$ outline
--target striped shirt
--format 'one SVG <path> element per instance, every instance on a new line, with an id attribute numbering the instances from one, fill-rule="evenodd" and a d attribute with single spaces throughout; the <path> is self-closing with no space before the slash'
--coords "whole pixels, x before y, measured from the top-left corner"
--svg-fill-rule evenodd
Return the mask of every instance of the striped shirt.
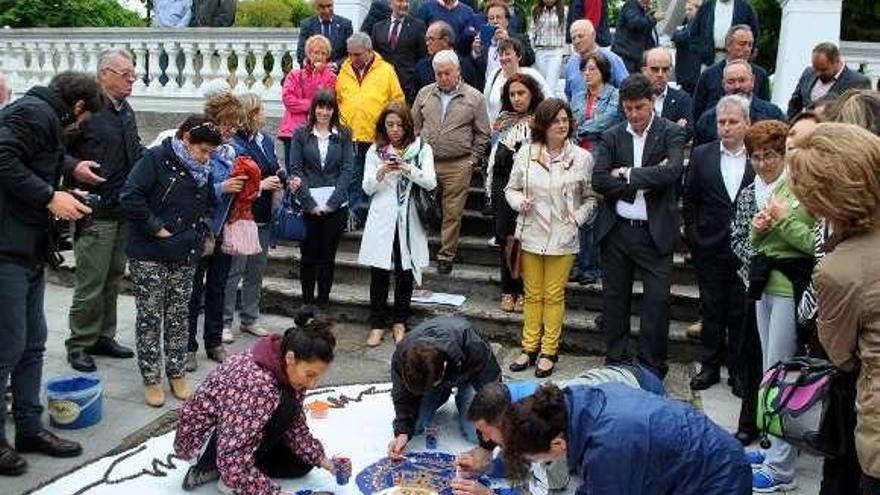
<path id="1" fill-rule="evenodd" d="M 566 46 L 565 27 L 565 22 L 560 24 L 555 8 L 553 9 L 543 9 L 539 18 L 533 25 L 532 40 L 535 48 L 554 49 Z M 566 16 L 562 16 L 564 21 Z"/>

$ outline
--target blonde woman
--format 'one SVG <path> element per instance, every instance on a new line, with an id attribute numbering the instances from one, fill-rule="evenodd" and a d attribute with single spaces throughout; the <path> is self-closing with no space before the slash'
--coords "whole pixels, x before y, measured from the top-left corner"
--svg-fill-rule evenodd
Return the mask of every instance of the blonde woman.
<path id="1" fill-rule="evenodd" d="M 519 212 L 515 235 L 522 243 L 522 273 L 525 295 L 522 352 L 510 366 L 510 371 L 521 371 L 536 364 L 535 376 L 541 378 L 551 375 L 555 366 L 564 317 L 564 289 L 579 247 L 578 227 L 593 216 L 597 202 L 590 183 L 593 165 L 592 155 L 571 142 L 574 126 L 572 112 L 565 102 L 552 97 L 539 104 L 535 111 L 530 145 L 522 147 L 515 157 L 513 169 L 505 192 L 507 201 L 513 209 Z"/>
<path id="2" fill-rule="evenodd" d="M 329 39 L 322 35 L 317 34 L 308 38 L 305 45 L 306 57 L 301 68 L 291 70 L 286 77 L 282 89 L 282 98 L 285 109 L 277 135 L 284 145 L 284 154 L 285 164 L 289 167 L 289 156 L 292 138 L 297 128 L 307 123 L 309 111 L 313 97 L 321 90 L 334 90 L 336 82 L 336 76 L 332 69 L 330 61 L 331 45 Z"/>

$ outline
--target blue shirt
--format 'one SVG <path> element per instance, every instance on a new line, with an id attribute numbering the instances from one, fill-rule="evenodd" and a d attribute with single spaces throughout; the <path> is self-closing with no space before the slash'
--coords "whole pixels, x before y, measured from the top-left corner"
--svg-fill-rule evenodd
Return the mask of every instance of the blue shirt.
<path id="1" fill-rule="evenodd" d="M 586 83 L 581 72 L 580 67 L 581 58 L 579 54 L 575 53 L 570 56 L 565 68 L 565 94 L 569 102 L 575 94 L 586 92 Z M 611 68 L 611 81 L 607 82 L 618 88 L 629 73 L 622 59 L 608 48 L 604 47 L 599 47 L 599 53 L 608 60 Z"/>
<path id="2" fill-rule="evenodd" d="M 528 381 L 516 381 L 503 383 L 503 384 L 507 389 L 510 395 L 511 403 L 516 403 L 534 394 L 540 386 L 540 383 Z"/>

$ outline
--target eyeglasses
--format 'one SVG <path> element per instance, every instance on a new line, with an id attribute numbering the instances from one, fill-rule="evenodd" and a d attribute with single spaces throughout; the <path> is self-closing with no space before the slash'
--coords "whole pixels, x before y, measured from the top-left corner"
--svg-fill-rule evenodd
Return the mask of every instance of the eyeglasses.
<path id="1" fill-rule="evenodd" d="M 778 159 L 781 155 L 774 151 L 768 151 L 762 154 L 760 153 L 752 153 L 749 158 L 752 163 L 761 163 Z"/>
<path id="2" fill-rule="evenodd" d="M 109 71 L 126 79 L 136 79 L 136 74 L 132 71 L 124 70 L 120 70 L 116 68 L 112 67 L 105 67 L 105 69 Z"/>

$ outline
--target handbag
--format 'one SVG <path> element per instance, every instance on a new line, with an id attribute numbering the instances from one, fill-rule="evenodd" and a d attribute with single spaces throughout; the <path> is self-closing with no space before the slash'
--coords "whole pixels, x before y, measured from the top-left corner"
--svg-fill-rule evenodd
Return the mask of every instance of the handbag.
<path id="1" fill-rule="evenodd" d="M 442 192 L 442 187 L 439 181 L 433 190 L 426 190 L 417 184 L 413 183 L 412 191 L 410 200 L 414 203 L 418 217 L 423 227 L 432 232 L 439 232 L 442 226 L 442 208 L 441 204 Z M 415 167 L 421 170 L 420 155 L 425 142 L 422 140 L 414 163 Z"/>
<path id="2" fill-rule="evenodd" d="M 836 457 L 846 452 L 840 438 L 833 433 L 837 428 L 827 423 L 831 417 L 839 421 L 839 415 L 829 414 L 833 387 L 838 371 L 830 361 L 807 357 L 797 357 L 774 365 L 764 373 L 759 387 L 757 405 L 757 427 L 763 435 L 761 446 L 768 449 L 770 442 L 768 435 L 776 436 L 797 447 L 819 456 Z"/>
<path id="3" fill-rule="evenodd" d="M 295 200 L 292 193 L 285 191 L 282 199 L 281 206 L 273 212 L 270 233 L 273 246 L 277 245 L 277 240 L 290 241 L 303 241 L 307 236 L 306 226 L 301 205 Z"/>
<path id="4" fill-rule="evenodd" d="M 522 258 L 523 252 L 521 238 L 524 221 L 521 214 L 514 235 L 509 235 L 505 240 L 504 251 L 507 268 L 512 279 L 520 279 L 522 275 Z M 529 159 L 526 166 L 524 193 L 527 198 L 529 164 L 531 160 Z"/>

